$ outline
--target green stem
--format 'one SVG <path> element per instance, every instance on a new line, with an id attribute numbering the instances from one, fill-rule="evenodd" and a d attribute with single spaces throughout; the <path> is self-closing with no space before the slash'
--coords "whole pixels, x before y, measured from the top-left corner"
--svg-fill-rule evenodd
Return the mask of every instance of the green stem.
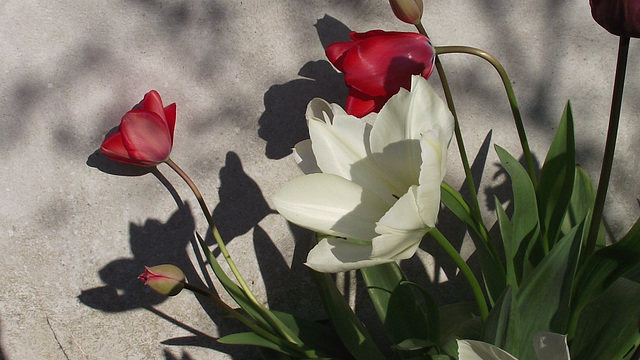
<path id="1" fill-rule="evenodd" d="M 195 286 L 188 283 L 184 283 L 184 288 L 191 291 L 202 295 L 213 301 L 217 305 L 227 312 L 227 313 L 241 322 L 251 329 L 256 334 L 274 343 L 283 348 L 287 348 L 303 355 L 307 355 L 305 352 L 288 342 L 284 341 L 265 330 L 232 308 L 214 294 L 207 289 Z"/>
<path id="2" fill-rule="evenodd" d="M 165 161 L 187 184 L 193 192 L 201 208 L 210 227 L 216 242 L 220 250 L 243 291 L 256 308 L 266 319 L 273 328 L 278 330 L 284 338 L 292 343 L 297 343 L 287 332 L 282 329 L 274 318 L 273 314 L 266 309 L 256 298 L 240 273 L 236 265 L 226 247 L 217 228 L 214 223 L 209 210 L 199 190 L 195 184 L 185 172 L 174 162 L 169 157 Z"/>
<path id="3" fill-rule="evenodd" d="M 429 233 L 445 251 L 458 267 L 468 282 L 471 288 L 480 312 L 483 323 L 487 318 L 489 313 L 487 304 L 477 279 L 467 264 L 457 251 L 437 228 L 432 228 Z"/>
<path id="4" fill-rule="evenodd" d="M 611 173 L 614 155 L 622 102 L 623 93 L 628 55 L 630 38 L 622 36 L 620 38 L 617 63 L 610 116 L 609 124 L 604 154 L 594 207 L 593 214 L 585 247 L 585 258 L 594 252 L 597 237 L 599 231 Z"/>
<path id="5" fill-rule="evenodd" d="M 484 51 L 476 48 L 461 46 L 445 46 L 441 47 L 436 47 L 436 54 L 462 53 L 477 56 L 489 62 L 498 72 L 504 85 L 511 108 L 522 149 L 524 155 L 528 173 L 534 186 L 537 187 L 537 181 L 535 167 L 524 128 L 521 115 L 517 103 L 514 91 L 508 76 L 504 68 L 496 58 Z"/>
<path id="6" fill-rule="evenodd" d="M 482 219 L 474 180 L 471 171 L 460 127 L 457 113 L 448 81 L 440 60 L 436 52 L 435 61 L 436 69 L 440 79 L 447 104 L 454 118 L 454 130 L 457 144 L 464 170 L 470 196 L 472 200 L 472 207 L 474 215 L 479 219 Z M 428 37 L 428 35 L 421 22 L 416 25 L 418 32 Z"/>

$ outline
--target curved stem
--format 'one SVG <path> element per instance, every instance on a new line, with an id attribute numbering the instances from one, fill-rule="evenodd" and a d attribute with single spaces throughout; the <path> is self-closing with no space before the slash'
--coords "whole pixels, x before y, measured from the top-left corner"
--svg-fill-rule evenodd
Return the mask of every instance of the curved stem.
<path id="1" fill-rule="evenodd" d="M 460 127 L 457 113 L 448 81 L 440 60 L 436 51 L 435 62 L 436 69 L 440 79 L 447 104 L 454 118 L 454 130 L 457 144 L 464 170 L 470 196 L 472 200 L 472 207 L 474 214 L 478 219 L 482 219 L 474 180 L 471 171 Z M 428 35 L 425 29 L 420 22 L 416 26 L 420 33 L 428 37 Z"/>
<path id="2" fill-rule="evenodd" d="M 231 307 L 214 294 L 207 289 L 195 286 L 185 282 L 184 284 L 184 288 L 191 291 L 202 295 L 213 301 L 217 305 L 227 312 L 230 315 L 241 322 L 252 330 L 253 332 L 269 341 L 274 343 L 283 348 L 288 348 L 303 355 L 307 355 L 304 351 L 294 346 L 290 343 L 286 342 L 270 333 L 247 318 Z"/>
<path id="3" fill-rule="evenodd" d="M 487 304 L 479 284 L 475 276 L 467 264 L 457 251 L 437 228 L 432 228 L 429 233 L 445 251 L 458 267 L 468 282 L 471 288 L 480 312 L 483 323 L 487 318 L 489 313 Z"/>
<path id="4" fill-rule="evenodd" d="M 441 47 L 436 47 L 436 54 L 462 53 L 477 56 L 489 62 L 498 72 L 504 85 L 511 108 L 522 149 L 524 155 L 528 173 L 534 186 L 537 187 L 537 181 L 535 167 L 526 136 L 522 119 L 512 86 L 508 76 L 504 68 L 496 58 L 484 51 L 476 48 L 461 46 L 445 46 Z"/>
<path id="5" fill-rule="evenodd" d="M 629 47 L 630 38 L 622 36 L 620 38 L 613 93 L 609 124 L 602 166 L 594 206 L 593 214 L 585 247 L 585 258 L 591 254 L 595 249 L 596 241 L 600 227 L 613 161 L 621 109 Z"/>
<path id="6" fill-rule="evenodd" d="M 187 184 L 193 192 L 201 208 L 210 227 L 216 242 L 220 250 L 243 291 L 259 312 L 264 315 L 266 319 L 273 328 L 278 330 L 289 342 L 296 343 L 296 341 L 285 331 L 281 327 L 274 318 L 273 314 L 266 309 L 256 298 L 237 268 L 226 247 L 217 228 L 214 223 L 209 210 L 199 190 L 195 184 L 183 170 L 168 157 L 165 161 Z"/>

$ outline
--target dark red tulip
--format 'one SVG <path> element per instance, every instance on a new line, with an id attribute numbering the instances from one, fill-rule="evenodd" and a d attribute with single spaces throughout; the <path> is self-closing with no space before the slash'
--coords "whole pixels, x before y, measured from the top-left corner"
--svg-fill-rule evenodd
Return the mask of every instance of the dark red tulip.
<path id="1" fill-rule="evenodd" d="M 364 33 L 351 32 L 350 36 L 353 41 L 337 42 L 330 45 L 326 51 L 327 57 L 336 68 L 345 74 L 345 81 L 349 91 L 345 109 L 349 114 L 362 117 L 372 112 L 378 112 L 390 97 L 397 93 L 401 87 L 409 90 L 411 83 L 411 75 L 421 75 L 426 79 L 432 74 L 435 57 L 435 50 L 427 37 L 418 33 L 388 32 L 375 30 Z"/>
<path id="2" fill-rule="evenodd" d="M 121 162 L 142 166 L 155 166 L 169 157 L 172 148 L 174 128 L 176 117 L 176 107 L 175 103 L 164 108 L 160 95 L 153 90 L 146 94 L 139 107 L 128 112 L 123 116 L 118 131 L 104 140 L 100 149 L 104 155 L 111 159 Z"/>
<path id="3" fill-rule="evenodd" d="M 590 3 L 592 15 L 596 22 L 613 34 L 620 36 L 633 37 L 640 38 L 640 0 L 590 0 Z"/>

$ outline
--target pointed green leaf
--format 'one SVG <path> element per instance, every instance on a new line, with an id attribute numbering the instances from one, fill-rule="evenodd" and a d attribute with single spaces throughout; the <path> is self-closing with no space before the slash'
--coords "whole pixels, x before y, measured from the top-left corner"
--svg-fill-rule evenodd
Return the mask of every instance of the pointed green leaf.
<path id="1" fill-rule="evenodd" d="M 309 270 L 315 282 L 325 309 L 341 340 L 351 355 L 358 360 L 382 360 L 386 358 L 380 351 L 366 328 L 355 314 L 343 296 L 338 290 L 334 281 L 330 274 L 317 272 L 309 268 Z M 317 233 L 316 238 L 321 235 Z"/>
<path id="2" fill-rule="evenodd" d="M 477 305 L 473 302 L 462 302 L 443 306 L 439 309 L 442 339 L 440 343 L 440 347 L 441 351 L 453 357 L 457 357 L 457 346 L 456 339 L 481 339 L 483 323 L 477 312 Z"/>
<path id="3" fill-rule="evenodd" d="M 351 357 L 334 330 L 328 326 L 312 321 L 300 318 L 290 314 L 277 311 L 272 311 L 274 315 L 294 333 L 308 347 L 317 351 L 324 356 L 335 358 L 346 358 Z"/>
<path id="4" fill-rule="evenodd" d="M 304 347 L 303 342 L 288 328 L 279 320 L 266 308 L 259 308 L 255 303 L 251 301 L 242 289 L 228 277 L 217 261 L 215 257 L 200 235 L 196 233 L 200 246 L 208 261 L 215 275 L 228 293 L 248 315 L 255 319 L 260 326 L 275 335 L 284 332 L 299 345 Z M 277 325 L 279 329 L 273 327 Z M 265 317 L 270 316 L 269 320 Z"/>
<path id="5" fill-rule="evenodd" d="M 505 272 L 498 256 L 489 246 L 491 240 L 482 220 L 475 221 L 470 208 L 460 194 L 460 193 L 444 182 L 441 184 L 441 200 L 446 207 L 459 219 L 466 225 L 470 236 L 475 246 L 480 259 L 480 264 L 483 278 L 490 302 L 493 305 L 504 289 L 506 283 Z"/>
<path id="6" fill-rule="evenodd" d="M 398 344 L 393 346 L 395 349 L 403 351 L 411 351 L 427 349 L 434 346 L 435 344 L 429 341 L 421 339 L 416 339 L 410 338 L 412 339 L 407 339 Z"/>
<path id="7" fill-rule="evenodd" d="M 217 341 L 224 344 L 237 345 L 250 345 L 269 348 L 295 357 L 299 357 L 298 353 L 289 352 L 286 348 L 280 347 L 279 345 L 272 342 L 252 332 L 247 332 L 243 333 L 237 333 L 228 335 L 218 339 Z"/>
<path id="8" fill-rule="evenodd" d="M 616 243 L 601 249 L 597 251 L 587 258 L 577 277 L 572 304 L 574 322 L 571 327 L 573 330 L 577 316 L 577 312 L 579 313 L 585 305 L 601 294 L 619 278 L 635 271 L 640 267 L 640 219 L 638 219 L 634 225 L 624 237 Z"/>
<path id="9" fill-rule="evenodd" d="M 572 287 L 580 253 L 583 224 L 580 224 L 563 237 L 542 261 L 531 272 L 523 281 L 514 297 L 510 311 L 510 318 L 503 346 L 498 345 L 519 359 L 535 358 L 535 353 L 531 343 L 534 335 L 541 332 L 547 332 L 566 333 L 569 317 L 570 291 Z"/>
<path id="10" fill-rule="evenodd" d="M 508 173 L 511 179 L 514 202 L 514 211 L 510 221 L 512 225 L 511 235 L 507 239 L 510 243 L 504 243 L 506 238 L 503 238 L 504 247 L 510 249 L 510 254 L 505 255 L 512 257 L 514 269 L 507 269 L 507 273 L 513 271 L 518 281 L 527 276 L 528 270 L 536 266 L 544 256 L 545 250 L 539 236 L 538 212 L 535 191 L 529 175 L 519 162 L 501 147 L 496 146 L 496 151 L 504 168 Z"/>
<path id="11" fill-rule="evenodd" d="M 637 323 L 640 319 L 640 284 L 624 278 L 620 278 L 594 301 L 590 303 L 582 310 L 575 335 L 571 342 L 570 351 L 573 359 L 607 360 L 612 359 L 622 359 L 627 352 L 640 344 L 640 334 Z"/>
<path id="12" fill-rule="evenodd" d="M 573 120 L 570 101 L 566 106 L 561 120 L 543 165 L 536 191 L 537 195 L 542 237 L 548 242 L 550 248 L 558 238 L 558 232 L 571 198 L 575 172 L 575 146 Z"/>

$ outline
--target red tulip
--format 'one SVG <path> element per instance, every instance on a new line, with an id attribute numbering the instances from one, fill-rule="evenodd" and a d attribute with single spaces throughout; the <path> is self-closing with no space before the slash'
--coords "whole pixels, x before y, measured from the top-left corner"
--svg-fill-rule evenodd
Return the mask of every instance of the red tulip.
<path id="1" fill-rule="evenodd" d="M 160 95 L 153 89 L 145 95 L 140 105 L 125 114 L 122 119 L 118 131 L 104 140 L 100 149 L 105 156 L 116 161 L 143 166 L 155 166 L 169 157 L 172 147 L 176 113 L 176 107 L 175 103 L 164 108 Z"/>
<path id="2" fill-rule="evenodd" d="M 350 36 L 353 41 L 337 42 L 330 45 L 326 51 L 327 57 L 336 68 L 345 74 L 345 81 L 349 91 L 345 109 L 349 114 L 362 117 L 372 112 L 378 112 L 390 97 L 397 93 L 401 87 L 409 90 L 411 83 L 411 75 L 421 75 L 427 79 L 432 73 L 435 57 L 435 50 L 427 37 L 417 33 L 387 32 L 379 30 L 374 30 L 364 33 L 351 32 Z"/>
<path id="3" fill-rule="evenodd" d="M 620 36 L 635 37 L 640 37 L 640 0 L 590 0 L 590 3 L 592 15 L 596 22 L 613 34 Z"/>

